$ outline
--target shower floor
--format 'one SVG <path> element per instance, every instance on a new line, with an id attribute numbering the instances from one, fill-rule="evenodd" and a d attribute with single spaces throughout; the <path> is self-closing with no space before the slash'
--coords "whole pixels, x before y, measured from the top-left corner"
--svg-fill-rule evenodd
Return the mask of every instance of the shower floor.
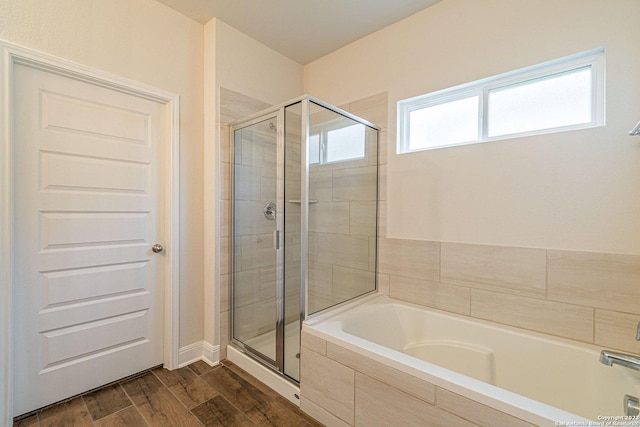
<path id="1" fill-rule="evenodd" d="M 300 325 L 299 320 L 285 325 L 285 344 L 284 369 L 286 374 L 294 379 L 299 380 L 300 364 L 299 356 L 300 348 Z M 273 330 L 245 341 L 246 345 L 272 359 L 275 360 L 275 354 L 276 332 Z"/>

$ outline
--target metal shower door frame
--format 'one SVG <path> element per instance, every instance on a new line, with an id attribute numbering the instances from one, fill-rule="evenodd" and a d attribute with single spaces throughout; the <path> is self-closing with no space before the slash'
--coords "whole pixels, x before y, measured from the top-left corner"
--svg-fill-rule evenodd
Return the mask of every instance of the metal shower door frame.
<path id="1" fill-rule="evenodd" d="M 279 372 L 284 373 L 284 251 L 285 247 L 283 235 L 284 225 L 284 174 L 284 108 L 275 108 L 241 122 L 236 122 L 230 126 L 230 240 L 229 251 L 230 275 L 229 300 L 231 304 L 229 312 L 229 329 L 231 341 L 243 351 Z M 259 123 L 275 118 L 276 124 L 276 228 L 274 234 L 274 246 L 277 245 L 275 266 L 276 272 L 276 356 L 274 360 L 236 338 L 234 334 L 235 325 L 234 321 L 235 313 L 234 299 L 235 283 L 235 179 L 235 152 L 236 132 Z"/>

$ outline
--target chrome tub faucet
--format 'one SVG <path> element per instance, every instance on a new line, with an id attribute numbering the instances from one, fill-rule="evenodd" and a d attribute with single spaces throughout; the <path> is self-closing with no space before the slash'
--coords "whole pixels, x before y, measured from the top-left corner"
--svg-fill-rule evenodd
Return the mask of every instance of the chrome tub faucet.
<path id="1" fill-rule="evenodd" d="M 622 353 L 611 351 L 606 350 L 602 350 L 600 356 L 600 362 L 608 366 L 612 366 L 616 364 L 629 368 L 637 370 L 640 370 L 640 357 Z"/>

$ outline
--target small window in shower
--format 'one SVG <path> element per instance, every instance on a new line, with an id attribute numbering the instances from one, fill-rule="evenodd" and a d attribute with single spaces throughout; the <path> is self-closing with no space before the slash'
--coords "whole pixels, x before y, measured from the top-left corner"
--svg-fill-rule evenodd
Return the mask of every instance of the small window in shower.
<path id="1" fill-rule="evenodd" d="M 309 134 L 309 164 L 320 164 L 320 133 L 314 134 Z"/>
<path id="2" fill-rule="evenodd" d="M 363 124 L 357 124 L 328 131 L 326 141 L 326 163 L 332 163 L 350 160 L 361 159 L 365 157 L 365 128 Z"/>
<path id="3" fill-rule="evenodd" d="M 364 159 L 366 155 L 366 130 L 364 124 L 359 124 L 344 126 L 333 124 L 335 125 L 324 126 L 310 133 L 309 142 L 309 164 L 325 164 Z"/>

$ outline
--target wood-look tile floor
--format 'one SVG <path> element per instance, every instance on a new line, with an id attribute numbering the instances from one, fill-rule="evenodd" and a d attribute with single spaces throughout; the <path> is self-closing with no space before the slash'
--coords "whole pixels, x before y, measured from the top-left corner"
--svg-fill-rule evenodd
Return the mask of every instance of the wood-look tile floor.
<path id="1" fill-rule="evenodd" d="M 173 427 L 186 426 L 239 426 L 316 427 L 322 425 L 305 414 L 298 408 L 231 362 L 225 361 L 215 367 L 211 367 L 204 362 L 200 361 L 174 371 L 158 368 L 144 375 L 109 386 L 47 409 L 13 424 L 19 427 L 41 427 L 92 426 L 101 427 L 124 426 L 168 426 Z"/>

